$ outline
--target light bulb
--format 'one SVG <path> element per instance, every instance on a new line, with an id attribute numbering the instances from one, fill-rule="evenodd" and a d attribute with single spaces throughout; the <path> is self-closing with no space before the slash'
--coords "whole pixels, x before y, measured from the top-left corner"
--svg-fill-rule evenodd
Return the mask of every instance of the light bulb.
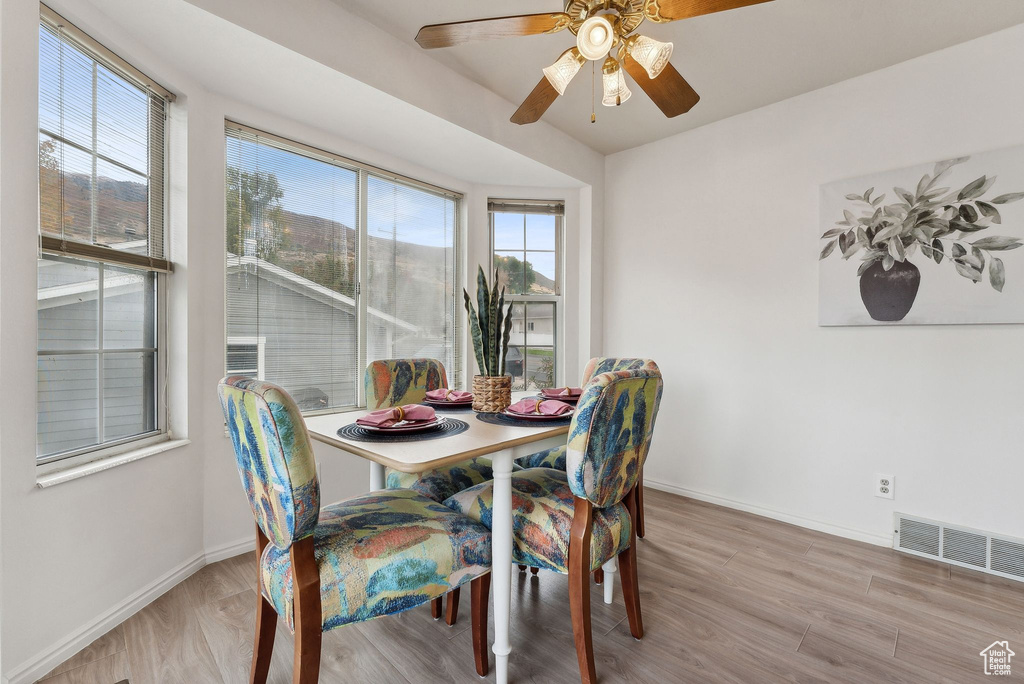
<path id="1" fill-rule="evenodd" d="M 559 94 L 564 95 L 565 89 L 578 72 L 586 61 L 582 56 L 577 48 L 571 48 L 562 54 L 556 62 L 543 70 L 544 75 Z"/>
<path id="2" fill-rule="evenodd" d="M 621 68 L 618 62 L 613 58 L 609 57 L 605 62 L 603 68 L 603 85 L 604 93 L 602 104 L 606 106 L 617 106 L 627 101 L 631 96 L 631 92 L 627 85 Z"/>
<path id="3" fill-rule="evenodd" d="M 610 50 L 615 38 L 614 29 L 609 19 L 605 15 L 591 17 L 584 22 L 577 33 L 577 46 L 579 51 L 584 58 L 595 61 L 603 58 Z"/>
<path id="4" fill-rule="evenodd" d="M 631 57 L 644 67 L 651 79 L 657 78 L 668 64 L 673 52 L 674 44 L 660 42 L 648 37 L 640 35 L 634 35 L 627 40 L 626 45 L 627 50 Z"/>

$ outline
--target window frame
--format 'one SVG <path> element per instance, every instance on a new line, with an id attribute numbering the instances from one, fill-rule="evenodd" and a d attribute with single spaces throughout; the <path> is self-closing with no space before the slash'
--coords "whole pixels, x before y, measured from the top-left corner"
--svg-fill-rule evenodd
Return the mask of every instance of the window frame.
<path id="1" fill-rule="evenodd" d="M 37 228 L 40 232 L 40 248 L 36 264 L 44 260 L 97 263 L 97 350 L 41 350 L 37 333 L 37 357 L 95 354 L 98 360 L 97 383 L 97 435 L 103 433 L 103 360 L 106 355 L 122 353 L 153 353 L 153 408 L 154 430 L 79 448 L 40 455 L 38 447 L 38 421 L 35 463 L 38 474 L 45 475 L 120 455 L 171 440 L 167 402 L 167 344 L 168 274 L 174 270 L 169 258 L 168 221 L 168 137 L 169 106 L 175 99 L 175 95 L 44 4 L 40 4 L 39 27 L 55 32 L 59 39 L 65 39 L 93 61 L 146 94 L 150 113 L 147 151 L 150 167 L 147 177 L 148 213 L 147 254 L 137 254 L 106 246 L 85 243 L 41 233 L 41 200 L 37 204 Z M 108 267 L 154 273 L 154 348 L 103 349 L 103 299 L 104 271 Z M 153 230 L 159 230 L 159 254 L 153 252 Z M 163 121 L 153 117 L 158 102 L 162 102 Z M 60 142 L 60 137 L 45 131 L 37 125 L 37 132 Z M 87 150 L 96 159 L 105 159 L 97 150 Z M 160 145 L 153 144 L 153 136 L 159 132 Z"/>
<path id="2" fill-rule="evenodd" d="M 562 328 L 564 284 L 564 250 L 565 202 L 560 200 L 534 200 L 488 199 L 489 249 L 489 275 L 494 274 L 496 266 L 495 213 L 555 215 L 555 273 L 553 294 L 506 294 L 505 299 L 508 305 L 524 304 L 524 341 L 523 345 L 510 345 L 523 349 L 524 377 L 526 360 L 531 345 L 524 343 L 529 330 L 529 304 L 552 304 L 552 349 L 554 356 L 552 376 L 553 387 L 561 384 L 564 353 L 563 349 Z M 528 252 L 526 240 L 526 223 L 524 217 L 524 229 L 523 258 Z M 548 345 L 532 345 L 532 348 L 547 349 Z M 550 250 L 531 250 L 535 252 L 550 253 Z M 500 250 L 504 252 L 513 252 L 517 250 Z"/>
<path id="3" fill-rule="evenodd" d="M 227 336 L 226 341 L 225 366 L 225 375 L 239 374 L 241 371 L 228 369 L 226 361 L 228 350 L 231 346 L 240 346 L 244 345 L 257 347 L 257 358 L 256 379 L 261 381 L 265 378 L 266 358 L 265 354 L 266 340 L 266 336 Z"/>
<path id="4" fill-rule="evenodd" d="M 458 295 L 463 283 L 462 262 L 464 248 L 461 224 L 465 197 L 463 193 L 397 173 L 311 145 L 248 125 L 226 117 L 224 123 L 225 138 L 234 135 L 255 136 L 259 143 L 275 147 L 285 152 L 296 154 L 352 171 L 357 173 L 356 218 L 356 278 L 354 295 L 355 303 L 357 355 L 355 384 L 357 404 L 302 411 L 302 415 L 308 417 L 366 409 L 365 385 L 362 372 L 368 364 L 369 328 L 367 324 L 369 300 L 365 287 L 369 280 L 368 219 L 368 178 L 373 176 L 418 190 L 436 194 L 454 202 L 453 250 L 454 261 L 452 309 L 453 313 L 452 341 L 454 346 L 452 368 L 445 367 L 451 385 L 458 386 L 463 377 L 464 347 L 461 299 Z M 228 335 L 228 313 L 225 305 L 223 368 L 227 374 L 227 346 L 230 340 L 242 338 Z"/>

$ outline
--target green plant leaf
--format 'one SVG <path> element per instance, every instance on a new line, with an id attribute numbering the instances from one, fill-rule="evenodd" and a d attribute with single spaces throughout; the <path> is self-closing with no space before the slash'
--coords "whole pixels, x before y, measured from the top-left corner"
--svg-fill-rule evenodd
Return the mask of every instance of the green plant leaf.
<path id="1" fill-rule="evenodd" d="M 964 222 L 973 224 L 978 220 L 979 216 L 978 211 L 973 206 L 965 204 L 960 207 L 959 212 L 960 217 Z"/>
<path id="2" fill-rule="evenodd" d="M 1001 259 L 993 257 L 991 260 L 989 270 L 989 279 L 992 286 L 997 292 L 1002 292 L 1005 282 L 1005 268 Z"/>
<path id="3" fill-rule="evenodd" d="M 944 251 L 943 246 L 941 241 L 937 239 L 934 239 L 931 245 L 932 249 L 932 258 L 935 260 L 936 264 L 941 264 L 944 257 Z"/>
<path id="4" fill-rule="evenodd" d="M 968 233 L 978 232 L 985 229 L 987 226 L 968 223 L 961 221 L 955 220 L 950 222 L 950 229 Z"/>
<path id="5" fill-rule="evenodd" d="M 837 244 L 837 240 L 834 239 L 829 242 L 826 245 L 822 250 L 819 257 L 819 260 L 822 260 L 828 257 L 834 250 Z"/>
<path id="6" fill-rule="evenodd" d="M 968 161 L 971 157 L 961 157 L 938 162 L 935 166 L 933 173 L 933 175 L 937 178 L 947 172 L 954 166 Z"/>
<path id="7" fill-rule="evenodd" d="M 506 313 L 504 323 L 503 344 L 500 373 L 503 377 L 506 372 L 506 361 L 508 353 L 509 343 L 512 327 L 513 306 L 511 302 Z M 524 375 L 525 373 L 525 365 L 524 367 Z"/>
<path id="8" fill-rule="evenodd" d="M 836 237 L 843 234 L 845 232 L 839 228 L 834 228 L 827 231 L 822 235 L 820 239 L 828 239 Z"/>
<path id="9" fill-rule="evenodd" d="M 855 216 L 848 210 L 844 210 L 844 217 L 847 224 L 852 226 L 857 224 L 858 222 Z"/>
<path id="10" fill-rule="evenodd" d="M 845 254 L 851 243 L 855 242 L 854 231 L 850 230 L 842 234 L 838 237 L 838 246 L 841 252 Z"/>
<path id="11" fill-rule="evenodd" d="M 881 230 L 874 236 L 873 241 L 874 245 L 879 245 L 899 234 L 902 228 L 902 224 L 894 224 L 886 227 Z"/>
<path id="12" fill-rule="evenodd" d="M 854 194 L 848 194 L 844 197 L 848 200 L 853 201 L 866 201 L 863 196 L 858 195 Z"/>
<path id="13" fill-rule="evenodd" d="M 979 282 L 982 278 L 982 273 L 977 269 L 972 266 L 961 261 L 955 262 L 956 269 L 960 275 L 973 281 L 974 282 Z"/>
<path id="14" fill-rule="evenodd" d="M 502 313 L 498 308 L 499 302 L 498 275 L 495 270 L 493 290 L 490 300 L 489 323 L 489 339 L 488 375 L 494 376 L 499 374 L 499 348 L 500 337 L 501 333 L 499 329 Z"/>
<path id="15" fill-rule="evenodd" d="M 998 196 L 990 201 L 991 203 L 1000 205 L 1018 201 L 1024 198 L 1024 192 L 1019 192 L 1017 193 L 1009 193 Z"/>
<path id="16" fill-rule="evenodd" d="M 907 204 L 912 206 L 915 204 L 916 200 L 915 196 L 905 189 L 898 187 L 894 187 L 893 189 L 895 193 L 899 196 L 904 199 Z"/>
<path id="17" fill-rule="evenodd" d="M 858 269 L 857 274 L 858 277 L 864 275 L 862 274 L 878 261 L 876 259 L 872 259 L 863 262 Z"/>
<path id="18" fill-rule="evenodd" d="M 964 261 L 980 271 L 984 271 L 985 257 L 981 250 L 975 247 L 972 247 L 971 254 L 963 258 Z"/>
<path id="19" fill-rule="evenodd" d="M 986 202 L 979 201 L 975 204 L 982 214 L 984 216 L 991 219 L 992 223 L 1001 224 L 1001 215 L 996 207 Z"/>
<path id="20" fill-rule="evenodd" d="M 951 258 L 958 259 L 966 255 L 967 251 L 963 246 L 958 243 L 954 243 L 951 248 Z"/>
<path id="21" fill-rule="evenodd" d="M 983 194 L 983 189 L 988 179 L 986 176 L 982 176 L 964 187 L 958 195 L 958 200 L 963 201 L 975 198 Z"/>
<path id="22" fill-rule="evenodd" d="M 886 196 L 887 195 L 883 194 L 875 198 L 870 201 L 870 204 L 877 207 L 882 204 Z"/>
<path id="23" fill-rule="evenodd" d="M 490 319 L 488 318 L 490 309 L 489 290 L 487 279 L 481 265 L 479 266 L 477 280 L 477 302 L 479 323 L 481 331 L 483 343 L 483 350 L 484 365 L 479 369 L 483 375 L 490 375 L 489 369 L 487 365 L 490 357 L 490 348 L 491 338 L 489 334 L 490 328 Z"/>
<path id="24" fill-rule="evenodd" d="M 886 255 L 883 259 L 883 270 L 888 271 L 892 269 L 895 263 L 895 261 L 892 256 Z"/>
<path id="25" fill-rule="evenodd" d="M 1019 238 L 998 236 L 993 236 L 980 239 L 972 243 L 972 246 L 977 249 L 982 249 L 990 251 L 1007 251 L 1015 249 L 1021 246 L 1022 242 Z"/>
<path id="26" fill-rule="evenodd" d="M 469 316 L 471 336 L 475 355 L 480 374 L 485 374 L 484 353 L 482 335 L 478 317 L 471 300 L 469 293 L 464 289 L 465 308 Z"/>

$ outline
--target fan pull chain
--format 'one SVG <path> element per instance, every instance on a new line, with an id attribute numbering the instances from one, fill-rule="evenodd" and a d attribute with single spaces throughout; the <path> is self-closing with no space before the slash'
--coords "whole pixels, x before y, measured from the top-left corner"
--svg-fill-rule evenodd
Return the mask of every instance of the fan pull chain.
<path id="1" fill-rule="evenodd" d="M 592 111 L 591 122 L 592 124 L 596 123 L 596 61 L 592 61 Z"/>

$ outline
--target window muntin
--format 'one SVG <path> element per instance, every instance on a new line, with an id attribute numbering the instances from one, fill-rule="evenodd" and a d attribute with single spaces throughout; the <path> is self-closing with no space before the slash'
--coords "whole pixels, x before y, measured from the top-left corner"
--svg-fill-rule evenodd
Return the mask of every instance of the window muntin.
<path id="1" fill-rule="evenodd" d="M 506 298 L 512 301 L 513 313 L 507 369 L 513 378 L 513 390 L 531 390 L 554 386 L 557 380 L 558 344 L 558 319 L 561 296 L 561 255 L 563 212 L 562 203 L 497 200 L 489 202 L 490 214 L 492 253 L 492 271 L 497 270 L 499 284 L 506 288 Z"/>
<path id="2" fill-rule="evenodd" d="M 44 253 L 37 263 L 37 464 L 55 462 L 160 434 L 165 429 L 161 402 L 162 272 L 171 268 L 164 258 L 165 96 L 126 74 L 123 62 L 110 61 L 111 54 L 44 6 L 39 29 L 39 150 L 40 230 Z"/>
<path id="3" fill-rule="evenodd" d="M 424 356 L 439 358 L 448 369 L 450 382 L 459 382 L 456 301 L 458 196 L 386 174 L 330 154 L 229 122 L 227 128 L 227 331 L 229 342 L 227 368 L 233 371 L 231 340 L 258 337 L 263 340 L 263 378 L 287 388 L 304 411 L 353 407 L 360 405 L 367 359 Z"/>

